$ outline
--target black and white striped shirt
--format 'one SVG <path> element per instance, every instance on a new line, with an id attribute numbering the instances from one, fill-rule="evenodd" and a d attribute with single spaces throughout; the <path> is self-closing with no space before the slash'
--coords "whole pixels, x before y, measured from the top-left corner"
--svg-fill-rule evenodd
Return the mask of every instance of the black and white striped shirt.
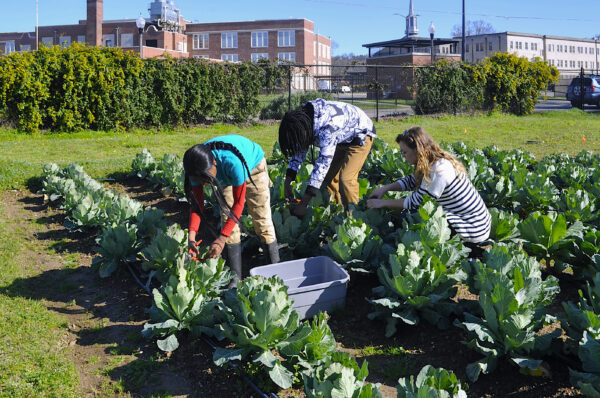
<path id="1" fill-rule="evenodd" d="M 481 197 L 466 175 L 458 175 L 451 162 L 446 159 L 440 159 L 432 165 L 429 184 L 423 179 L 420 188 L 405 199 L 404 207 L 410 210 L 418 209 L 425 193 L 442 206 L 451 227 L 468 242 L 476 243 L 485 241 L 489 237 L 491 226 L 491 216 Z M 402 191 L 415 190 L 416 184 L 414 174 L 408 176 L 398 180 Z"/>

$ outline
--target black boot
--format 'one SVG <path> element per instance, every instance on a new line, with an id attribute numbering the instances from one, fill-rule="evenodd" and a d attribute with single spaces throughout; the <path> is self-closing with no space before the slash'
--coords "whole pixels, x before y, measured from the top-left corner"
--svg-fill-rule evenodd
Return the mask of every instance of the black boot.
<path id="1" fill-rule="evenodd" d="M 267 244 L 267 246 L 271 263 L 272 264 L 279 263 L 280 261 L 279 250 L 279 246 L 277 241 Z"/>
<path id="2" fill-rule="evenodd" d="M 228 265 L 233 275 L 233 278 L 229 285 L 229 288 L 236 288 L 238 283 L 242 277 L 242 265 L 241 254 L 242 248 L 241 243 L 237 243 L 233 244 L 226 244 L 228 259 Z"/>

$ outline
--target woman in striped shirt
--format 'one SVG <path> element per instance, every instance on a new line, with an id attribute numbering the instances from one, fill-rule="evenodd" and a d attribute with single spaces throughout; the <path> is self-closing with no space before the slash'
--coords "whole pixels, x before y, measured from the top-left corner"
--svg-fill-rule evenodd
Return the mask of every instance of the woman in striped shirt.
<path id="1" fill-rule="evenodd" d="M 368 208 L 380 208 L 384 207 L 405 209 L 412 211 L 420 206 L 424 193 L 441 205 L 446 214 L 450 227 L 466 241 L 473 243 L 479 243 L 484 241 L 489 237 L 491 224 L 491 217 L 486 206 L 481 197 L 468 178 L 464 165 L 450 154 L 442 149 L 422 127 L 412 127 L 396 138 L 397 142 L 406 161 L 415 167 L 414 173 L 391 184 L 380 187 L 373 191 L 367 204 Z M 387 191 L 407 191 L 414 190 L 412 194 L 405 198 L 397 200 L 381 200 Z"/>

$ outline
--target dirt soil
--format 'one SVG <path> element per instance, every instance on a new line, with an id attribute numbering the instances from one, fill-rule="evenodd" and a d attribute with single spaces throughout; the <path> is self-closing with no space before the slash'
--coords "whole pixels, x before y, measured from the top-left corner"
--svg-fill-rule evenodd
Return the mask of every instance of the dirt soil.
<path id="1" fill-rule="evenodd" d="M 8 218 L 15 218 L 38 241 L 31 255 L 39 265 L 41 274 L 22 281 L 49 309 L 67 317 L 69 328 L 65 343 L 71 347 L 72 359 L 79 371 L 81 395 L 85 397 L 115 395 L 145 396 L 167 394 L 176 397 L 257 397 L 234 370 L 216 367 L 212 361 L 213 348 L 201 340 L 195 340 L 184 334 L 179 337 L 181 347 L 170 356 L 161 353 L 154 342 L 143 339 L 140 332 L 148 317 L 145 311 L 152 304 L 152 298 L 137 285 L 129 273 L 122 271 L 106 279 L 101 279 L 92 263 L 95 241 L 98 231 L 72 232 L 63 227 L 65 213 L 43 202 L 42 196 L 24 191 L 10 191 L 1 195 Z M 445 331 L 423 322 L 417 326 L 399 326 L 397 334 L 391 338 L 384 337 L 385 323 L 366 319 L 372 307 L 365 299 L 378 284 L 376 277 L 352 274 L 347 293 L 346 309 L 334 313 L 329 322 L 341 349 L 368 360 L 370 373 L 368 381 L 382 384 L 381 389 L 385 397 L 396 397 L 397 378 L 417 373 L 426 364 L 453 370 L 461 379 L 466 380 L 465 368 L 468 363 L 478 360 L 480 355 L 461 344 L 465 337 L 462 330 L 452 326 Z M 506 361 L 500 361 L 499 368 L 490 375 L 482 375 L 478 382 L 469 385 L 469 397 L 549 397 L 580 396 L 579 390 L 570 386 L 567 366 L 577 366 L 576 357 L 561 358 L 545 358 L 552 371 L 552 378 L 525 376 Z M 111 187 L 143 203 L 164 210 L 169 222 L 178 222 L 187 228 L 188 206 L 172 198 L 165 198 L 157 189 L 136 178 L 129 178 Z M 577 300 L 578 282 L 561 278 L 561 293 L 550 311 L 555 315 L 560 309 L 560 301 Z M 298 389 L 278 393 L 280 397 L 305 396 Z M 465 301 L 477 299 L 461 288 L 456 298 Z M 403 352 L 391 351 L 388 347 L 403 347 Z M 376 354 L 364 347 L 381 348 Z M 256 257 L 250 256 L 250 262 L 254 262 Z"/>

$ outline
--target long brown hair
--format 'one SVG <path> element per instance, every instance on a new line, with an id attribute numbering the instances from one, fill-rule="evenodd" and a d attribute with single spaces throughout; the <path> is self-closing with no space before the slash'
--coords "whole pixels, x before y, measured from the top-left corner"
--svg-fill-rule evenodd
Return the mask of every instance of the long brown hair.
<path id="1" fill-rule="evenodd" d="M 408 148 L 416 150 L 417 158 L 417 162 L 414 173 L 416 181 L 416 186 L 415 190 L 418 190 L 423 180 L 430 183 L 430 174 L 432 165 L 439 159 L 447 159 L 453 166 L 459 178 L 466 174 L 466 170 L 463 164 L 448 152 L 442 149 L 422 127 L 414 126 L 398 135 L 396 139 L 397 143 L 403 142 Z"/>

